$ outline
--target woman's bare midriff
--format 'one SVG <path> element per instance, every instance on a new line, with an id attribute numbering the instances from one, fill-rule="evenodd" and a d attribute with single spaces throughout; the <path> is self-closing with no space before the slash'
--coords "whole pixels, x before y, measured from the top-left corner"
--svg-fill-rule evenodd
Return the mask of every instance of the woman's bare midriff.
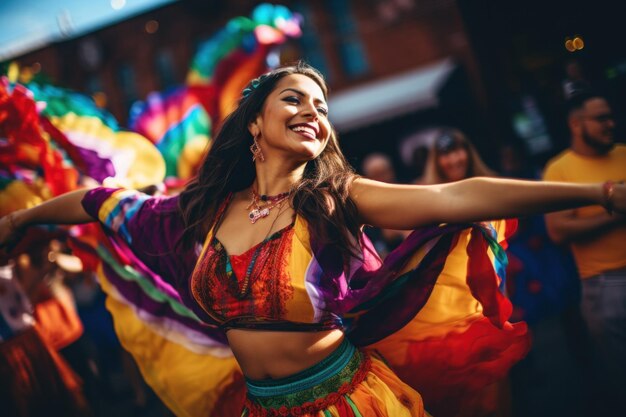
<path id="1" fill-rule="evenodd" d="M 299 372 L 319 362 L 331 354 L 341 343 L 344 337 L 342 330 L 332 330 L 316 332 L 281 332 L 232 329 L 227 332 L 229 344 L 245 376 L 255 380 L 282 378 Z"/>

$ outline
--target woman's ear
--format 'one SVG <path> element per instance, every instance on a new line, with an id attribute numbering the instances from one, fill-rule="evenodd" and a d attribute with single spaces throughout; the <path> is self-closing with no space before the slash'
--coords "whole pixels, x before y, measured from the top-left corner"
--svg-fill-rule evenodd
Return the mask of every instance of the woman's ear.
<path id="1" fill-rule="evenodd" d="M 260 134 L 261 130 L 261 124 L 258 116 L 251 122 L 250 122 L 248 126 L 248 130 L 253 137 L 257 137 Z"/>

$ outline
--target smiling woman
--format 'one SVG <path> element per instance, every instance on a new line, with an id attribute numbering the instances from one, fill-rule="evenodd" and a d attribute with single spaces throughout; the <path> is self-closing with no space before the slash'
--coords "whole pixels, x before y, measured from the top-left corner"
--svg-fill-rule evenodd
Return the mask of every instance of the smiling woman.
<path id="1" fill-rule="evenodd" d="M 282 79 L 278 82 L 274 91 L 268 96 L 261 112 L 250 126 L 251 134 L 258 140 L 264 140 L 264 153 L 268 155 L 270 160 L 277 160 L 270 156 L 275 152 L 283 152 L 288 159 L 294 158 L 294 165 L 300 165 L 303 161 L 307 161 L 316 157 L 321 153 L 330 137 L 330 125 L 328 121 L 325 100 L 325 95 L 320 86 L 308 76 L 300 74 L 293 74 Z"/>
<path id="2" fill-rule="evenodd" d="M 178 197 L 154 198 L 133 190 L 102 188 L 72 192 L 0 219 L 0 246 L 12 242 L 26 225 L 42 223 L 85 223 L 98 219 L 106 230 L 111 244 L 101 248 L 106 264 L 100 281 L 110 295 L 108 305 L 116 320 L 116 329 L 126 349 L 132 352 L 148 382 L 177 414 L 221 416 L 425 416 L 421 395 L 413 389 L 418 386 L 432 398 L 444 399 L 453 416 L 462 406 L 457 395 L 472 398 L 471 391 L 493 383 L 528 351 L 526 325 L 508 323 L 510 304 L 498 291 L 507 257 L 499 245 L 511 231 L 511 222 L 474 222 L 600 203 L 620 213 L 626 212 L 626 186 L 619 184 L 571 184 L 476 178 L 434 186 L 386 184 L 357 177 L 342 155 L 334 130 L 327 119 L 327 87 L 320 73 L 303 63 L 273 70 L 247 84 L 235 111 L 225 119 L 197 174 Z M 384 228 L 415 230 L 382 262 L 361 230 L 365 223 Z M 403 381 L 388 367 L 379 352 L 393 356 L 396 371 L 402 372 Z M 457 280 L 453 298 L 447 290 L 451 273 L 466 278 Z"/>

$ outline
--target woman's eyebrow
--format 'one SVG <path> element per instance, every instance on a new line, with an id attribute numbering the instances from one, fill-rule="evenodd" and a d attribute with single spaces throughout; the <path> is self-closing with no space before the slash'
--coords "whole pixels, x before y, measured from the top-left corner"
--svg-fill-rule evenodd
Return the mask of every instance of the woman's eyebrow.
<path id="1" fill-rule="evenodd" d="M 286 88 L 279 93 L 280 94 L 281 94 L 287 91 L 291 91 L 303 97 L 307 94 L 302 91 L 294 88 L 288 87 L 290 88 Z M 326 101 L 323 99 L 318 98 L 314 99 L 321 103 L 326 104 Z"/>
<path id="2" fill-rule="evenodd" d="M 307 95 L 303 92 L 294 88 L 287 88 L 283 90 L 279 93 L 281 94 L 286 91 L 291 91 L 296 93 L 302 96 L 303 96 Z"/>

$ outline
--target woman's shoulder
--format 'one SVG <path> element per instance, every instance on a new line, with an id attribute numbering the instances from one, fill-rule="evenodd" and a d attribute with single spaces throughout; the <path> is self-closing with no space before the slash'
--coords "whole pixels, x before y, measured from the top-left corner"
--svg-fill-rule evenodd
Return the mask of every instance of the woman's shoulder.
<path id="1" fill-rule="evenodd" d="M 83 198 L 82 203 L 85 209 L 96 218 L 103 220 L 103 218 L 116 217 L 123 214 L 127 218 L 132 217 L 136 214 L 141 213 L 142 217 L 163 216 L 180 216 L 179 203 L 179 196 L 151 196 L 140 191 L 132 189 L 100 187 L 96 187 L 88 191 Z"/>

